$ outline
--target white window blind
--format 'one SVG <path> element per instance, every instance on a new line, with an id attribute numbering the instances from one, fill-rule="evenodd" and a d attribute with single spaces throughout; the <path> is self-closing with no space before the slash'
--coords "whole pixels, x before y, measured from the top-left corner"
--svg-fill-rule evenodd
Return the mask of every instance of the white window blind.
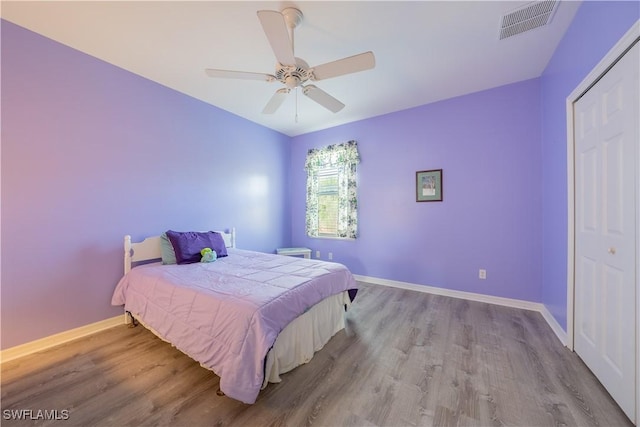
<path id="1" fill-rule="evenodd" d="M 318 171 L 318 234 L 321 236 L 337 236 L 338 232 L 339 204 L 339 177 L 337 168 L 324 168 Z"/>

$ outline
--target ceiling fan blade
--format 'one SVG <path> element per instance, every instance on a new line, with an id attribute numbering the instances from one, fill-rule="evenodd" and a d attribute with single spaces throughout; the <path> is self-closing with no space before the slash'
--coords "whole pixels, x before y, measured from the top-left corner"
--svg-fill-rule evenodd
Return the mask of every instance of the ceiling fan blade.
<path id="1" fill-rule="evenodd" d="M 205 69 L 205 73 L 210 77 L 221 78 L 246 79 L 244 80 L 258 80 L 270 82 L 276 80 L 275 76 L 269 74 L 248 72 L 226 70 L 214 69 Z"/>
<path id="2" fill-rule="evenodd" d="M 273 114 L 281 105 L 285 99 L 290 90 L 289 88 L 282 88 L 277 90 L 268 102 L 261 113 L 265 114 Z"/>
<path id="3" fill-rule="evenodd" d="M 312 68 L 313 80 L 321 80 L 343 75 L 362 71 L 374 68 L 375 66 L 375 58 L 373 52 L 369 51 L 370 52 L 363 53 L 331 62 L 320 65 Z"/>
<path id="4" fill-rule="evenodd" d="M 270 44 L 278 62 L 282 65 L 294 66 L 296 63 L 292 45 L 287 26 L 284 16 L 280 12 L 268 10 L 262 10 L 257 12 L 264 31 Z"/>
<path id="5" fill-rule="evenodd" d="M 341 102 L 324 91 L 314 85 L 308 85 L 303 87 L 302 93 L 322 106 L 335 113 L 336 113 L 346 106 Z"/>

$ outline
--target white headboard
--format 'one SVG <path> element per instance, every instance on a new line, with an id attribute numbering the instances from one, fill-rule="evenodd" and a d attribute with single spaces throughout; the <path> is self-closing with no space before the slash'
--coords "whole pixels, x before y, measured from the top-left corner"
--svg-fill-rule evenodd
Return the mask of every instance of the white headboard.
<path id="1" fill-rule="evenodd" d="M 132 263 L 136 262 L 161 259 L 161 240 L 160 236 L 148 237 L 141 242 L 132 243 L 130 234 L 129 235 L 124 236 L 124 274 L 128 273 L 131 269 Z M 229 232 L 225 231 L 216 231 L 221 234 L 227 247 L 235 248 L 236 242 L 236 235 L 235 228 L 231 228 Z"/>

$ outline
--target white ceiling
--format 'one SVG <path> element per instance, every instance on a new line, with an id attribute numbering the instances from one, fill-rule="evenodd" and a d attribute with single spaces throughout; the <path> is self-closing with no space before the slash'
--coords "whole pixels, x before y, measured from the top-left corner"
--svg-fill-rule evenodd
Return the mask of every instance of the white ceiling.
<path id="1" fill-rule="evenodd" d="M 562 2 L 549 25 L 500 41 L 498 37 L 501 16 L 529 2 L 525 1 L 353 1 L 298 1 L 294 2 L 218 1 L 73 1 L 65 2 L 1 1 L 2 18 L 139 75 L 290 136 L 301 134 L 540 76 L 569 25 L 580 3 L 576 1 Z M 305 18 L 295 30 L 295 53 L 312 66 L 371 50 L 376 55 L 375 69 L 316 82 L 316 85 L 347 105 L 335 115 L 302 95 L 297 96 L 298 122 L 295 121 L 296 97 L 293 92 L 274 115 L 262 115 L 262 109 L 281 84 L 245 80 L 213 79 L 205 75 L 205 67 L 274 74 L 276 61 L 256 14 L 257 9 L 280 10 L 290 6 L 299 7 Z"/>

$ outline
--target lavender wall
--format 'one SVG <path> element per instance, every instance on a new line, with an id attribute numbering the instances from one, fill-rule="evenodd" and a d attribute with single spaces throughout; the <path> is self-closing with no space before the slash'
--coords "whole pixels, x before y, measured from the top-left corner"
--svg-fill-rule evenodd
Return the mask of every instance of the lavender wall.
<path id="1" fill-rule="evenodd" d="M 562 327 L 566 330 L 567 318 L 567 201 L 566 98 L 615 44 L 640 16 L 640 4 L 636 2 L 617 1 L 595 2 L 589 1 L 583 3 L 545 70 L 541 78 L 542 108 L 542 162 L 543 166 L 542 183 L 544 190 L 542 194 L 543 219 L 542 292 L 542 301 Z"/>
<path id="2" fill-rule="evenodd" d="M 336 261 L 344 263 L 356 274 L 531 301 L 540 301 L 541 261 L 541 203 L 540 100 L 538 79 L 522 82 L 296 137 L 292 141 L 291 172 L 292 243 L 321 251 L 322 259 L 331 251 Z M 305 181 L 304 160 L 308 149 L 347 141 L 357 139 L 362 160 L 359 169 L 359 238 L 352 241 L 307 238 L 304 227 L 305 205 Z M 415 198 L 415 171 L 443 168 L 444 202 L 416 203 Z M 478 280 L 479 268 L 487 268 L 487 280 Z"/>
<path id="3" fill-rule="evenodd" d="M 308 246 L 346 264 L 357 274 L 544 303 L 562 326 L 566 327 L 566 157 L 565 98 L 640 15 L 637 2 L 584 2 L 541 78 L 490 90 L 293 138 L 289 138 L 56 43 L 2 20 L 2 209 L 1 344 L 2 349 L 120 314 L 108 301 L 122 270 L 122 235 L 129 233 L 136 239 L 168 229 L 238 228 L 240 247 L 266 251 L 289 244 Z M 304 159 L 307 149 L 351 140 L 358 139 L 362 158 L 360 169 L 360 238 L 354 241 L 307 239 L 304 230 Z M 444 203 L 415 203 L 414 191 L 415 170 L 444 168 Z M 478 268 L 487 268 L 488 280 L 477 279 Z"/>
<path id="4" fill-rule="evenodd" d="M 136 239 L 172 228 L 180 230 L 237 227 L 239 247 L 268 251 L 290 242 L 288 180 L 290 138 L 257 125 L 40 36 L 3 20 L 1 25 L 2 45 L 2 210 L 1 345 L 3 349 L 120 314 L 122 309 L 110 306 L 111 293 L 122 274 L 122 238 L 129 233 Z"/>

